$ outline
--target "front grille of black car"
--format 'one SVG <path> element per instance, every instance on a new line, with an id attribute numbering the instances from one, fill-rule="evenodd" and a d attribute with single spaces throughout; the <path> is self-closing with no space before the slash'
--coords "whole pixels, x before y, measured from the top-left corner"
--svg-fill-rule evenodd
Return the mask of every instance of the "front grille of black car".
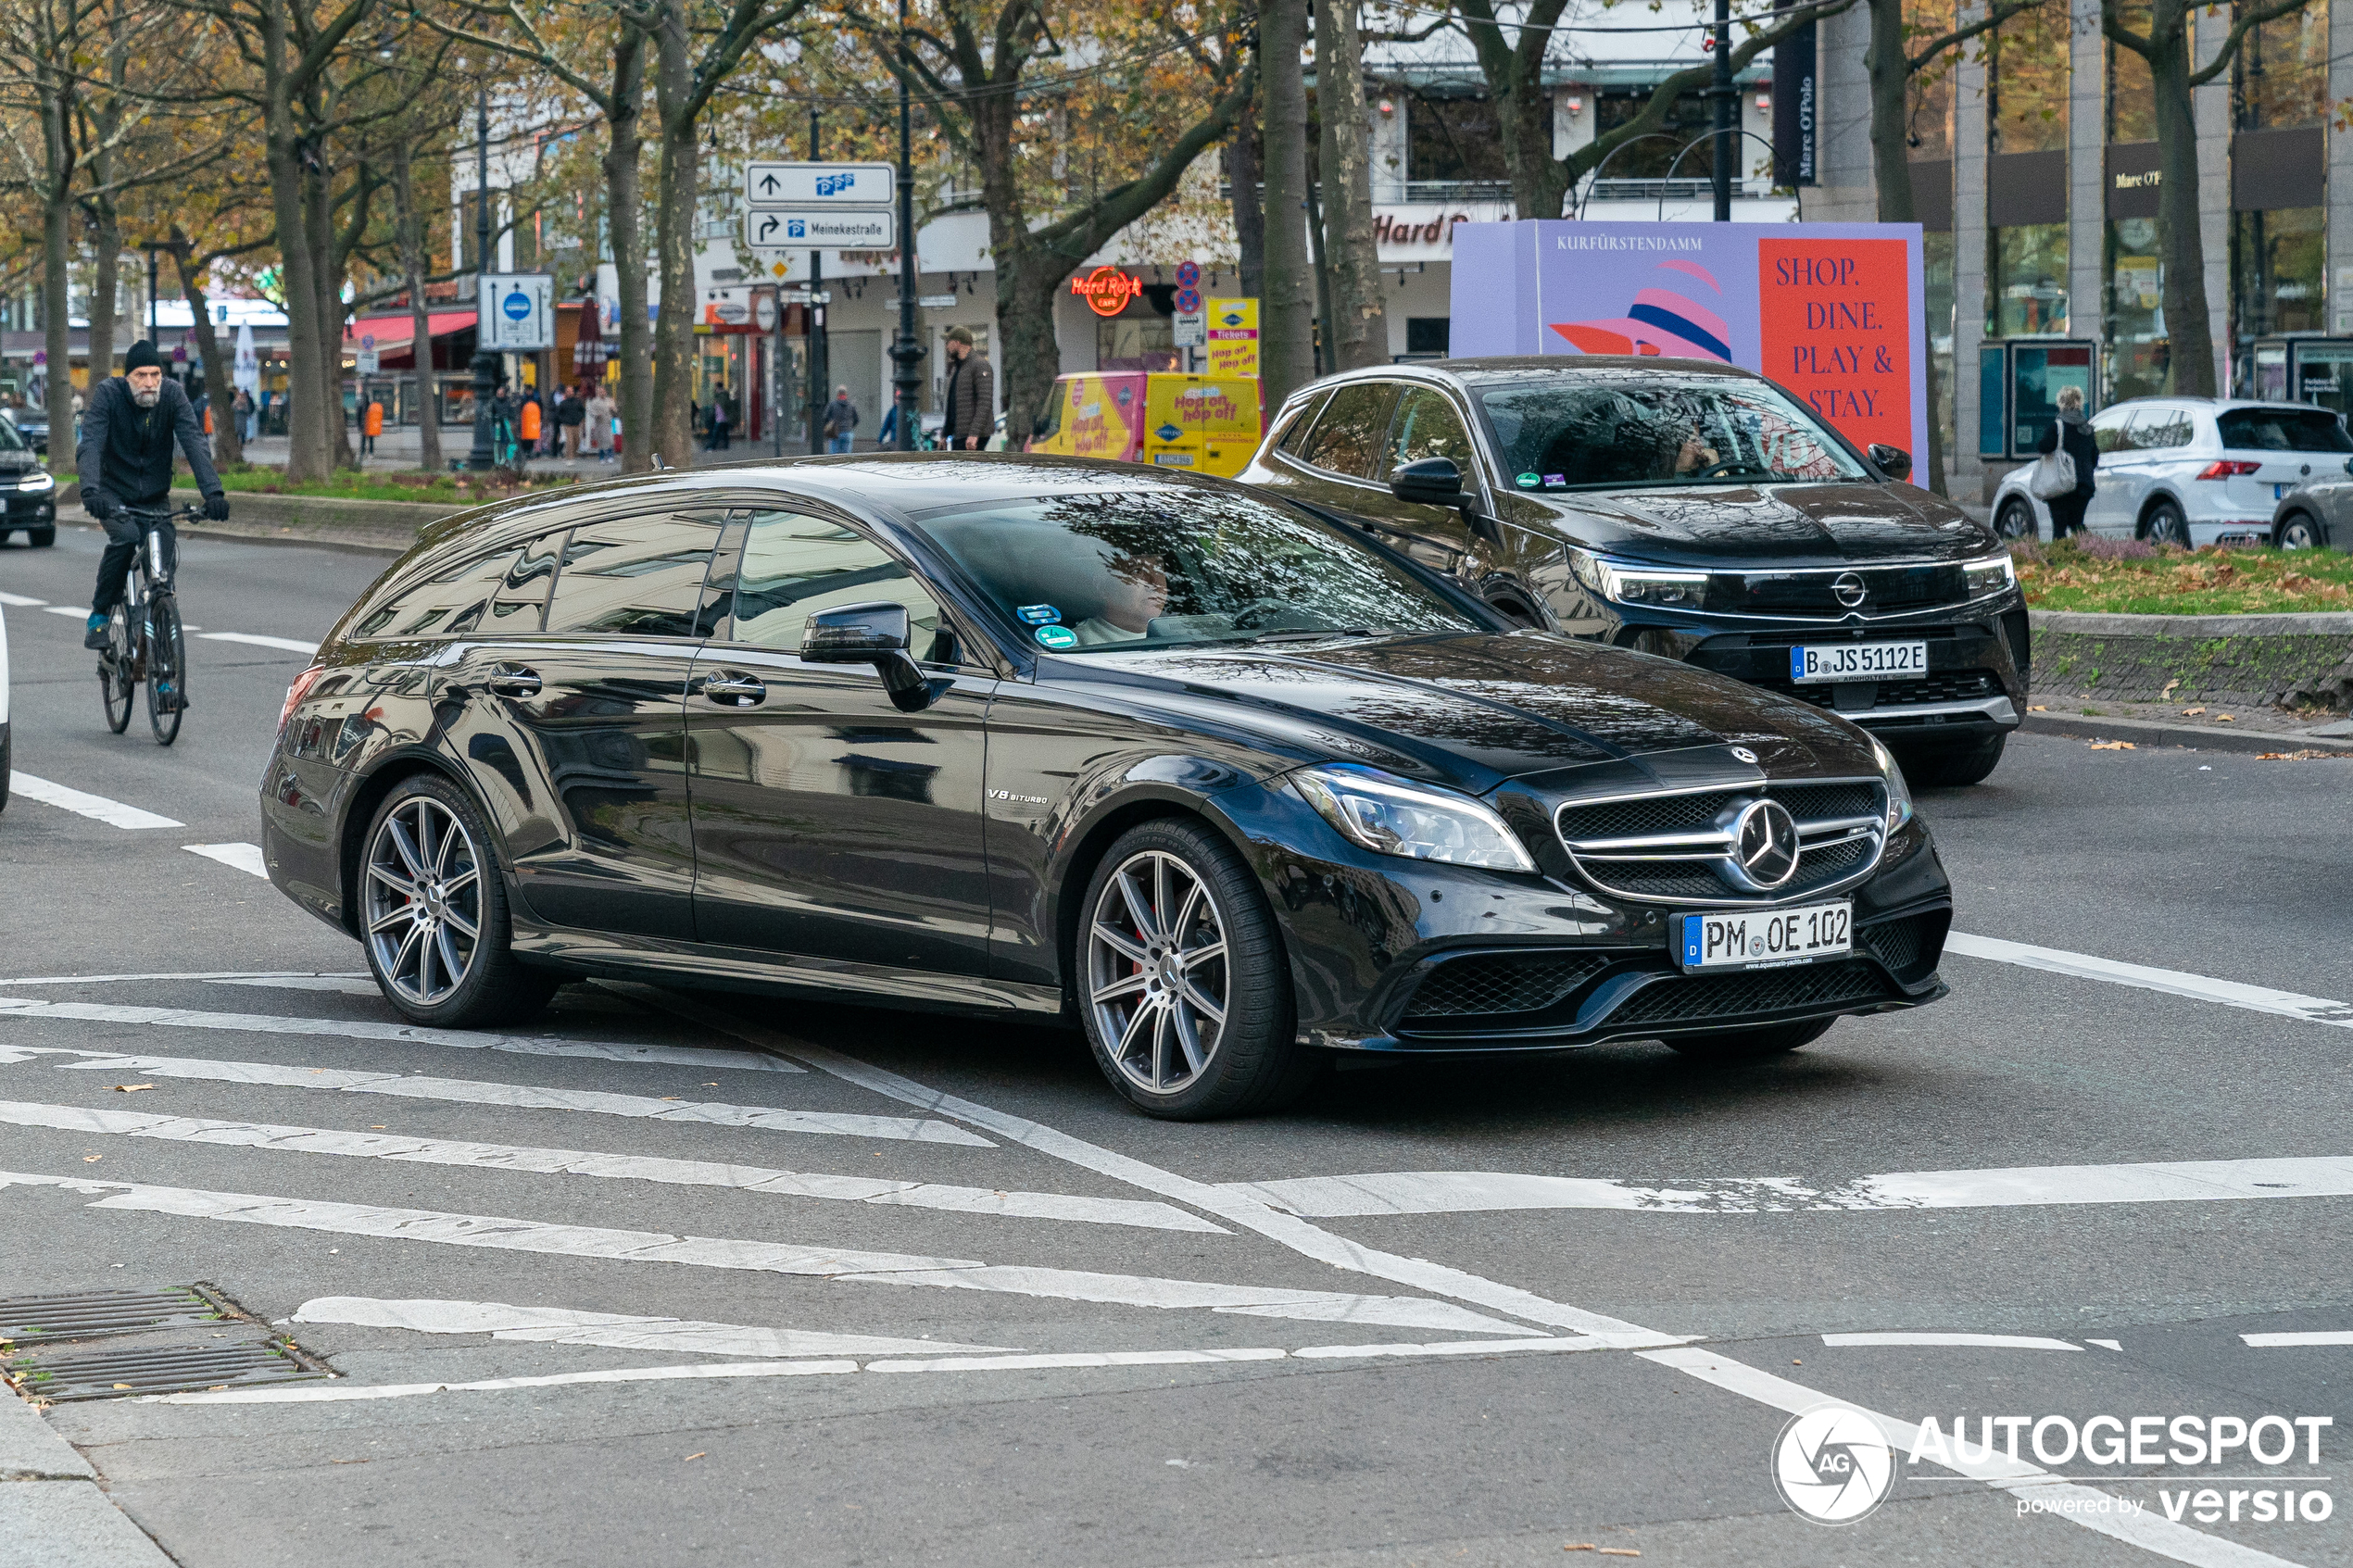
<path id="1" fill-rule="evenodd" d="M 1709 580 L 1705 607 L 1712 611 L 1748 614 L 1780 614 L 1840 619 L 1856 612 L 1872 616 L 1961 602 L 1969 597 L 1962 568 L 1952 564 L 1914 565 L 1830 570 L 1818 569 L 1780 572 L 1767 571 L 1713 573 Z M 1860 580 L 1864 597 L 1851 605 L 1839 598 L 1836 584 L 1845 578 Z"/>
<path id="2" fill-rule="evenodd" d="M 1881 780 L 1865 779 L 1667 794 L 1563 806 L 1555 812 L 1558 834 L 1579 871 L 1598 889 L 1622 897 L 1674 903 L 1772 902 L 1830 892 L 1869 872 L 1877 863 L 1884 845 L 1885 797 Z M 1797 871 L 1786 883 L 1763 893 L 1748 888 L 1730 875 L 1728 841 L 1708 847 L 1676 841 L 1679 836 L 1720 833 L 1746 804 L 1768 797 L 1787 808 L 1799 829 L 1801 850 Z"/>
<path id="3" fill-rule="evenodd" d="M 1725 1022 L 1799 1009 L 1859 1004 L 1895 998 L 1898 994 L 1871 964 L 1849 959 L 1843 961 L 1736 974 L 1680 976 L 1659 980 L 1640 990 L 1606 1018 L 1612 1029 L 1637 1023 L 1659 1024 Z"/>
<path id="4" fill-rule="evenodd" d="M 1614 961 L 1610 955 L 1586 951 L 1548 951 L 1542 952 L 1473 955 L 1441 963 L 1421 981 L 1412 996 L 1403 1015 L 1404 1022 L 1467 1016 L 1542 1011 L 1555 1005 Z"/>
<path id="5" fill-rule="evenodd" d="M 1877 683 L 1873 704 L 1878 709 L 1976 699 L 2002 695 L 2004 690 L 1997 676 L 1985 670 L 1938 672 L 1919 679 Z M 1761 681 L 1754 684 L 1824 708 L 1833 707 L 1833 688 L 1831 684 L 1810 683 L 1803 684 L 1785 681 Z"/>
<path id="6" fill-rule="evenodd" d="M 1879 922 L 1857 929 L 1856 937 L 1857 947 L 1871 954 L 1902 982 L 1913 984 L 1931 970 L 1941 950 L 1943 935 L 1950 921 L 1949 909 Z"/>

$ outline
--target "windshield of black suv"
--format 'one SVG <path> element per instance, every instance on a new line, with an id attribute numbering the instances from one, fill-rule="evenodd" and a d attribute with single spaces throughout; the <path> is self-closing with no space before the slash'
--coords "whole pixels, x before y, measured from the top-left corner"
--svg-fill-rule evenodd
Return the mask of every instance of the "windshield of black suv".
<path id="1" fill-rule="evenodd" d="M 16 427 L 12 419 L 0 416 L 0 451 L 23 451 L 29 449 L 29 445 Z"/>
<path id="2" fill-rule="evenodd" d="M 1767 382 L 1673 374 L 1604 379 L 1568 374 L 1472 385 L 1501 455 L 1504 483 L 1524 490 L 1564 490 L 1703 483 L 1850 480 L 1867 478 L 1866 470 L 1806 408 Z"/>
<path id="3" fill-rule="evenodd" d="M 1470 612 L 1450 602 L 1394 560 L 1340 528 L 1251 497 L 1203 490 L 1088 492 L 919 512 L 913 520 L 1033 641 L 1050 651 L 1079 653 L 1220 643 L 1305 641 L 1341 635 L 1487 629 Z"/>
<path id="4" fill-rule="evenodd" d="M 2216 416 L 2221 445 L 2227 449 L 2337 453 L 2353 452 L 2353 439 L 2337 415 L 2323 408 L 2245 408 L 2227 410 Z"/>

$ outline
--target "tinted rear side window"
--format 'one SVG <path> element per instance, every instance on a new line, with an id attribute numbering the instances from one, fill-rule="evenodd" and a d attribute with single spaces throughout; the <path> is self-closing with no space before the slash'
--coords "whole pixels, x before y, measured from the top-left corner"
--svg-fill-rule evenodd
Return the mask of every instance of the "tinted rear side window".
<path id="1" fill-rule="evenodd" d="M 1335 392 L 1309 438 L 1303 460 L 1329 472 L 1358 478 L 1368 477 L 1387 433 L 1390 412 L 1396 388 L 1393 383 L 1369 383 L 1343 386 Z"/>
<path id="2" fill-rule="evenodd" d="M 1294 457 L 1302 457 L 1317 414 L 1325 399 L 1319 396 L 1308 401 L 1286 427 L 1277 445 L 1277 448 Z"/>
<path id="3" fill-rule="evenodd" d="M 2189 445 L 2195 437 L 2195 424 L 2189 413 L 2182 409 L 2151 408 L 2136 413 L 2129 429 L 2124 445 L 2137 450 L 2160 450 Z"/>
<path id="4" fill-rule="evenodd" d="M 658 516 L 582 525 L 573 531 L 565 548 L 546 624 L 551 633 L 694 637 L 720 527 L 718 521 Z"/>
<path id="5" fill-rule="evenodd" d="M 2307 410 L 2245 408 L 2228 410 L 2219 415 L 2217 421 L 2224 448 L 2295 452 L 2353 453 L 2353 440 L 2336 415 L 2317 408 Z"/>
<path id="6" fill-rule="evenodd" d="M 352 630 L 354 637 L 387 639 L 439 635 L 473 630 L 487 611 L 491 599 L 502 589 L 518 552 L 510 546 L 489 554 L 469 558 L 440 571 L 374 611 Z"/>

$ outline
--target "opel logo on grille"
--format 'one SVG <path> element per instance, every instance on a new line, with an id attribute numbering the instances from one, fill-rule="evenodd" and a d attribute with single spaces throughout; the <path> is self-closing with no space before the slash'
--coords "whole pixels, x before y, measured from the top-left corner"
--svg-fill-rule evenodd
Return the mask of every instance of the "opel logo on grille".
<path id="1" fill-rule="evenodd" d="M 1750 803 L 1741 812 L 1733 827 L 1734 858 L 1739 870 L 1758 889 L 1771 889 L 1784 884 L 1796 873 L 1799 859 L 1798 829 L 1789 810 L 1777 801 L 1768 799 Z"/>
<path id="2" fill-rule="evenodd" d="M 1859 607 L 1868 596 L 1868 586 L 1858 574 L 1848 571 L 1838 576 L 1831 584 L 1834 595 L 1843 607 L 1849 608 Z"/>

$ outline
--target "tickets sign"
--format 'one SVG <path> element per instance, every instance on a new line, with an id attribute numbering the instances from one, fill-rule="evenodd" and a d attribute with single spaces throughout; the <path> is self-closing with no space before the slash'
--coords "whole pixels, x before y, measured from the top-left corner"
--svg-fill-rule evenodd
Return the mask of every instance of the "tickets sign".
<path id="1" fill-rule="evenodd" d="M 1695 358 L 1755 370 L 1804 402 L 1858 447 L 1876 441 L 1901 447 L 1924 463 L 1929 415 L 1922 344 L 1924 308 L 1920 226 L 1914 224 L 1767 224 L 1539 220 L 1459 224 L 1454 232 L 1451 352 L 1456 356 L 1579 354 Z"/>

